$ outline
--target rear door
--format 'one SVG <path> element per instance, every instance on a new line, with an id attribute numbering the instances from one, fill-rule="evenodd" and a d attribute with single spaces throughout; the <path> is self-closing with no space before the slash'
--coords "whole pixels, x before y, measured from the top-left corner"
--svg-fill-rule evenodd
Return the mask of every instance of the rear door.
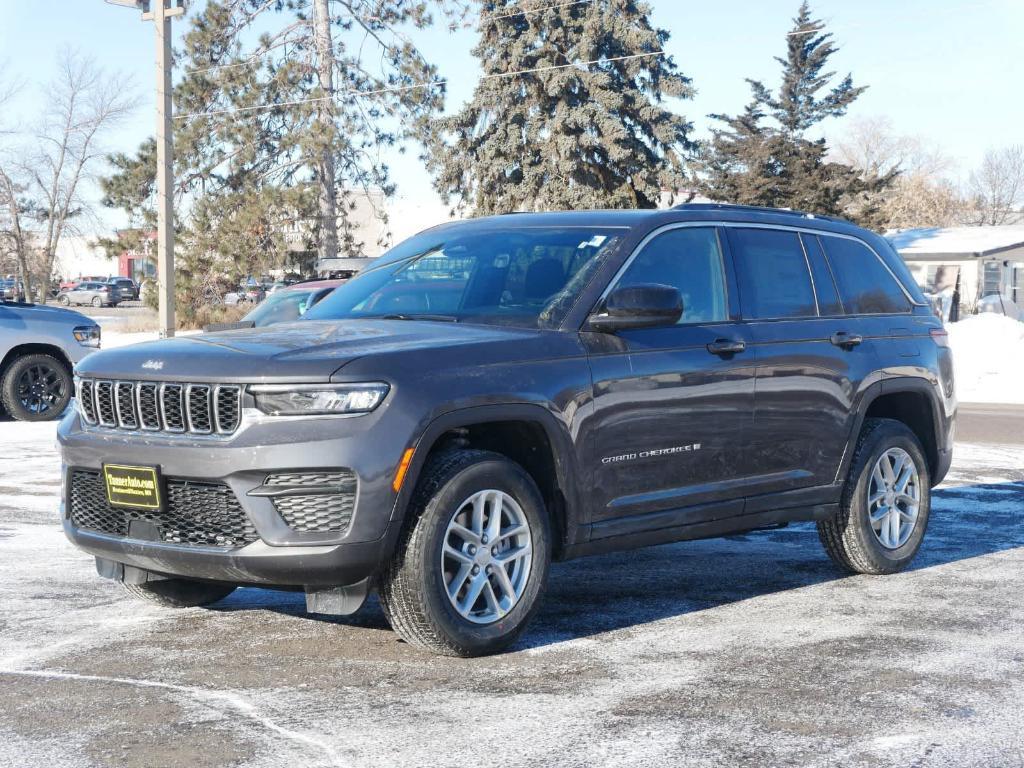
<path id="1" fill-rule="evenodd" d="M 742 315 L 749 325 L 752 344 L 756 350 L 755 409 L 749 460 L 759 480 L 750 488 L 753 496 L 834 483 L 852 423 L 854 399 L 876 366 L 871 338 L 862 338 L 854 320 L 846 316 L 832 274 L 815 236 L 783 228 L 736 226 L 727 229 L 736 268 Z M 746 512 L 759 511 L 757 499 L 750 500 Z"/>
<path id="2" fill-rule="evenodd" d="M 730 272 L 721 246 L 720 233 L 714 226 L 676 226 L 652 235 L 609 288 L 656 282 L 679 288 L 685 308 L 678 324 L 666 327 L 626 330 L 612 334 L 584 332 L 593 374 L 594 413 L 590 461 L 593 481 L 591 514 L 594 538 L 685 524 L 741 513 L 744 492 L 745 448 L 752 420 L 754 368 L 743 325 L 737 321 Z M 714 351 L 732 343 L 734 352 Z"/>

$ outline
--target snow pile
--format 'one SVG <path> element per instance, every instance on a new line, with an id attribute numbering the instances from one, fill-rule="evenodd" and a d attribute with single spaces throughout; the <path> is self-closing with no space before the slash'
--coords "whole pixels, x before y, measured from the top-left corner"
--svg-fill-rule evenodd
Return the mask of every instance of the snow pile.
<path id="1" fill-rule="evenodd" d="M 946 326 L 953 351 L 956 386 L 959 402 L 1003 403 L 1024 404 L 1024 323 L 998 314 L 980 314 Z"/>

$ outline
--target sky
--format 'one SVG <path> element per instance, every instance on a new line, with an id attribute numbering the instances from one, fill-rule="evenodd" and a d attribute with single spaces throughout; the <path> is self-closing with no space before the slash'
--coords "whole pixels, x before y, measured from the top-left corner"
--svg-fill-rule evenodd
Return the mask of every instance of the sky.
<path id="1" fill-rule="evenodd" d="M 841 76 L 851 71 L 855 84 L 869 87 L 843 118 L 825 127 L 829 137 L 840 136 L 851 118 L 886 116 L 897 133 L 920 136 L 953 159 L 953 175 L 964 178 L 988 148 L 1024 142 L 1024 0 L 811 0 L 814 15 L 825 20 L 840 49 L 830 62 Z M 53 76 L 55 57 L 62 46 L 73 46 L 107 68 L 133 72 L 142 105 L 134 117 L 105 140 L 107 149 L 132 152 L 154 129 L 154 32 L 136 11 L 107 4 L 100 0 L 0 0 L 0 66 L 5 74 L 27 83 L 5 117 L 8 124 L 30 126 L 46 97 L 45 82 Z M 697 137 L 707 136 L 709 113 L 737 113 L 749 99 L 748 76 L 777 85 L 780 67 L 772 57 L 784 54 L 785 37 L 799 0 L 649 0 L 652 22 L 672 34 L 666 49 L 697 90 L 696 98 L 680 103 L 681 111 L 695 124 Z M 476 41 L 473 29 L 452 33 L 442 28 L 417 34 L 416 41 L 449 81 L 445 109 L 453 112 L 471 96 L 479 68 L 469 51 Z M 392 154 L 390 162 L 401 196 L 427 200 L 437 199 L 414 146 L 404 155 Z M 186 25 L 175 20 L 176 38 Z"/>

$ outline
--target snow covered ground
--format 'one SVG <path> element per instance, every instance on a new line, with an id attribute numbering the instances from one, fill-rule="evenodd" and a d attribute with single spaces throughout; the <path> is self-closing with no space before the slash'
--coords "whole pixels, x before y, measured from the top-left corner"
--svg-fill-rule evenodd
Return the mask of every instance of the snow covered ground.
<path id="1" fill-rule="evenodd" d="M 828 562 L 810 525 L 558 563 L 541 613 L 514 652 L 490 659 L 456 660 L 428 656 L 397 641 L 374 602 L 350 620 L 306 616 L 301 595 L 241 589 L 213 610 L 166 611 L 127 599 L 115 585 L 97 577 L 90 559 L 67 544 L 57 522 L 59 475 L 53 424 L 2 423 L 0 429 L 0 767 L 304 766 L 770 766 L 1021 766 L 1024 760 L 1024 446 L 957 445 L 954 470 L 935 498 L 926 544 L 912 570 L 890 578 L 843 577 Z"/>
<path id="2" fill-rule="evenodd" d="M 950 343 L 953 350 L 955 374 L 958 397 L 961 402 L 1024 404 L 1024 323 L 998 314 L 980 314 L 948 325 Z"/>

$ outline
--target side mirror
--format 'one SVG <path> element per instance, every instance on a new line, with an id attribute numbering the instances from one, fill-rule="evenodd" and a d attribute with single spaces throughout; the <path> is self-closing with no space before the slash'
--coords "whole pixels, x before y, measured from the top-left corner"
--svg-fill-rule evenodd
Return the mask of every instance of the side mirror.
<path id="1" fill-rule="evenodd" d="M 600 309 L 589 318 L 588 325 L 590 329 L 602 332 L 613 332 L 619 330 L 656 327 L 674 325 L 683 314 L 683 301 L 678 288 L 661 284 L 642 284 L 615 289 L 608 295 Z"/>

